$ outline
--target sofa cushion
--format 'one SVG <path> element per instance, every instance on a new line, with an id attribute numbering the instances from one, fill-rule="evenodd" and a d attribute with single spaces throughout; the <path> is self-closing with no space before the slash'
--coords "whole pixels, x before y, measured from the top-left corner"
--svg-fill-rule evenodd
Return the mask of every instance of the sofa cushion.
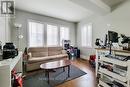
<path id="1" fill-rule="evenodd" d="M 48 47 L 30 47 L 28 50 L 28 52 L 47 52 L 48 51 Z"/>
<path id="2" fill-rule="evenodd" d="M 62 54 L 67 54 L 67 51 L 66 50 L 62 50 Z"/>
<path id="3" fill-rule="evenodd" d="M 59 58 L 63 58 L 69 56 L 66 54 L 61 54 L 59 55 L 50 56 L 42 57 L 33 57 L 29 59 L 28 58 L 28 63 L 32 63 L 39 62 L 47 60 L 51 60 Z"/>
<path id="4" fill-rule="evenodd" d="M 59 55 L 63 53 L 60 51 L 49 51 L 48 54 L 48 56 Z"/>
<path id="5" fill-rule="evenodd" d="M 29 50 L 27 51 L 32 53 L 32 57 L 43 57 L 48 56 L 48 48 L 46 47 L 32 47 L 28 49 Z"/>
<path id="6" fill-rule="evenodd" d="M 48 51 L 60 51 L 64 48 L 61 47 L 48 47 Z"/>
<path id="7" fill-rule="evenodd" d="M 48 52 L 32 52 L 32 57 L 43 57 L 48 56 Z"/>
<path id="8" fill-rule="evenodd" d="M 59 54 L 59 55 L 47 56 L 50 57 L 51 59 L 60 58 L 67 57 L 69 55 L 65 54 Z"/>
<path id="9" fill-rule="evenodd" d="M 28 63 L 29 63 L 41 62 L 42 61 L 51 59 L 51 58 L 47 56 L 45 57 L 33 57 L 29 59 L 28 58 Z"/>
<path id="10" fill-rule="evenodd" d="M 62 54 L 62 47 L 48 47 L 48 56 L 57 55 Z"/>
<path id="11" fill-rule="evenodd" d="M 66 56 L 68 56 L 62 49 L 62 47 L 32 47 L 28 49 L 28 53 L 29 53 L 32 55 L 28 57 L 29 59 L 28 58 L 26 69 L 27 67 L 27 71 L 32 70 L 39 69 L 40 67 L 39 68 L 40 64 L 41 64 L 46 62 L 58 60 L 63 59 L 67 59 L 68 57 Z"/>

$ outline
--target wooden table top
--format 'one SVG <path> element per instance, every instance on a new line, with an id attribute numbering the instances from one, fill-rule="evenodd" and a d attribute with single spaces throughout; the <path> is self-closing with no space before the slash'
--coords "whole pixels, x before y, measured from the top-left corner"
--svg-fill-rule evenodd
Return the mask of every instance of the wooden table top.
<path id="1" fill-rule="evenodd" d="M 61 68 L 66 66 L 71 65 L 71 61 L 69 60 L 58 60 L 60 61 L 56 61 L 44 63 L 40 65 L 40 68 L 43 69 L 54 69 Z"/>

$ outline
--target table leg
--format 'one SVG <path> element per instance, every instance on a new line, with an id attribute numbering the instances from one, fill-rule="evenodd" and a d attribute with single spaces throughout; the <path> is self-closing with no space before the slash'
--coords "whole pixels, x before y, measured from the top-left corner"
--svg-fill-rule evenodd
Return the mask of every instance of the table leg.
<path id="1" fill-rule="evenodd" d="M 47 82 L 49 85 L 49 70 L 45 70 L 45 77 L 47 78 Z"/>
<path id="2" fill-rule="evenodd" d="M 63 73 L 65 71 L 65 67 L 63 67 Z"/>
<path id="3" fill-rule="evenodd" d="M 68 77 L 70 77 L 70 65 L 68 65 Z"/>
<path id="4" fill-rule="evenodd" d="M 47 77 L 47 71 L 45 69 L 45 77 Z"/>
<path id="5" fill-rule="evenodd" d="M 47 81 L 49 85 L 49 71 L 48 69 L 47 72 L 47 79 L 48 81 Z"/>

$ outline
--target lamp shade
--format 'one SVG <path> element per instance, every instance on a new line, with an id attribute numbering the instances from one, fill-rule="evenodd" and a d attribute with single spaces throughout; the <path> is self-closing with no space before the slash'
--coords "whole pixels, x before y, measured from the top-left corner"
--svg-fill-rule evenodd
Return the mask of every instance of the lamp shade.
<path id="1" fill-rule="evenodd" d="M 23 35 L 19 35 L 18 38 L 21 39 L 23 38 Z"/>
<path id="2" fill-rule="evenodd" d="M 17 28 L 21 28 L 22 26 L 22 24 L 14 23 L 14 26 Z"/>

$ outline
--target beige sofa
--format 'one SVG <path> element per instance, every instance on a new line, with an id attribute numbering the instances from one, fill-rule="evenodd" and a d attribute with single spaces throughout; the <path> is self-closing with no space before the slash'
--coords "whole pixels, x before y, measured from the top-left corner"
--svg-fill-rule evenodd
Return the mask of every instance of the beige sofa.
<path id="1" fill-rule="evenodd" d="M 38 69 L 40 69 L 40 64 L 51 61 L 64 59 L 68 59 L 68 56 L 65 50 L 62 49 L 62 47 L 35 47 L 31 48 L 28 48 L 28 52 L 27 50 L 28 54 L 28 56 L 26 60 L 26 64 L 25 68 L 26 66 L 26 71 L 30 71 Z"/>

